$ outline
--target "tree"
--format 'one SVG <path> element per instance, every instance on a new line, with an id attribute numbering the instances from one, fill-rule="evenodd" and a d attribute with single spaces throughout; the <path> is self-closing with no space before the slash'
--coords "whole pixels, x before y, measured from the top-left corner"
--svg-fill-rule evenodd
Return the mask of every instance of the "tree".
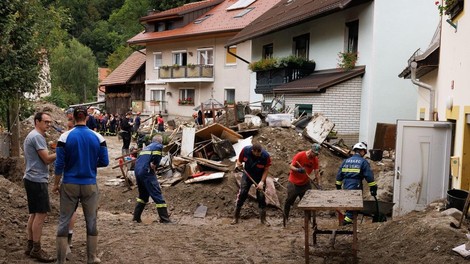
<path id="1" fill-rule="evenodd" d="M 157 10 L 162 11 L 174 8 L 180 6 L 181 6 L 187 3 L 198 2 L 202 1 L 200 0 L 159 0 L 161 1 L 157 1 L 155 8 Z"/>
<path id="2" fill-rule="evenodd" d="M 107 57 L 121 44 L 122 38 L 110 25 L 107 21 L 99 21 L 96 26 L 92 31 L 88 28 L 85 29 L 79 39 L 81 43 L 90 47 L 98 61 L 98 65 L 105 66 Z"/>
<path id="3" fill-rule="evenodd" d="M 59 44 L 56 49 L 53 50 L 50 61 L 52 81 L 52 89 L 58 89 L 64 91 L 69 94 L 75 94 L 77 99 L 75 103 L 82 102 L 87 102 L 95 99 L 94 96 L 96 96 L 98 83 L 98 66 L 95 58 L 90 48 L 85 46 L 75 39 L 72 39 L 65 44 L 63 43 Z"/>

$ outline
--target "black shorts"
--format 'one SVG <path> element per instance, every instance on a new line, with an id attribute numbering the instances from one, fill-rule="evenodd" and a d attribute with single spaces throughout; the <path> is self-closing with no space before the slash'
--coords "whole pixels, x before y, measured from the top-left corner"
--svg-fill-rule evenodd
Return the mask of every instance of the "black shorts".
<path id="1" fill-rule="evenodd" d="M 51 211 L 49 198 L 48 183 L 39 183 L 24 179 L 24 184 L 26 191 L 28 204 L 29 214 L 40 213 L 46 213 Z"/>

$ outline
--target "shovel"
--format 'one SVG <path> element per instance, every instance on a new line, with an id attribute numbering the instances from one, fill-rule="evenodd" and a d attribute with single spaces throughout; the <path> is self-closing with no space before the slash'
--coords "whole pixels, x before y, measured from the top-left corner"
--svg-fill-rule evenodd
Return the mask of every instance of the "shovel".
<path id="1" fill-rule="evenodd" d="M 377 211 L 373 218 L 372 222 L 383 222 L 387 221 L 386 216 L 384 214 L 380 213 L 379 204 L 378 200 L 376 196 L 373 196 L 375 200 L 376 204 L 376 211 Z"/>
<path id="2" fill-rule="evenodd" d="M 466 199 L 465 204 L 463 209 L 461 218 L 458 225 L 455 225 L 452 221 L 450 224 L 451 227 L 458 229 L 460 229 L 462 222 L 464 218 L 467 214 L 470 201 L 470 194 L 468 194 Z"/>

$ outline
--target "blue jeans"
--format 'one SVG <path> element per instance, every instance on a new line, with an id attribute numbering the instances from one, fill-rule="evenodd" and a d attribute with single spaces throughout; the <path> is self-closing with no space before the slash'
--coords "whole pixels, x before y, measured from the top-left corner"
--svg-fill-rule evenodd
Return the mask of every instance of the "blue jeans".
<path id="1" fill-rule="evenodd" d="M 59 223 L 57 233 L 57 237 L 68 237 L 69 223 L 76 209 L 78 202 L 82 204 L 83 211 L 86 222 L 87 236 L 98 236 L 97 223 L 97 216 L 99 192 L 97 184 L 89 185 L 65 184 L 61 184 L 60 189 L 60 208 Z"/>

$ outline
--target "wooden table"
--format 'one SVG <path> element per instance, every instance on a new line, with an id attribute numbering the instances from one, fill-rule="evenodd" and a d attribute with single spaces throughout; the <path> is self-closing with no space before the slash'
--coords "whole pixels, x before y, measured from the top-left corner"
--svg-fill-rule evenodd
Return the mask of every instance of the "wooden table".
<path id="1" fill-rule="evenodd" d="M 354 257 L 357 258 L 358 243 L 357 234 L 357 210 L 363 210 L 363 205 L 362 190 L 308 190 L 298 205 L 298 208 L 304 210 L 305 240 L 305 263 L 309 264 L 309 227 L 310 219 L 312 219 L 313 240 L 313 244 L 316 245 L 316 234 L 353 234 L 353 241 L 352 248 Z M 317 228 L 316 217 L 316 211 L 321 211 L 324 210 L 354 210 L 353 215 L 353 225 L 352 223 L 353 230 L 320 230 Z"/>

